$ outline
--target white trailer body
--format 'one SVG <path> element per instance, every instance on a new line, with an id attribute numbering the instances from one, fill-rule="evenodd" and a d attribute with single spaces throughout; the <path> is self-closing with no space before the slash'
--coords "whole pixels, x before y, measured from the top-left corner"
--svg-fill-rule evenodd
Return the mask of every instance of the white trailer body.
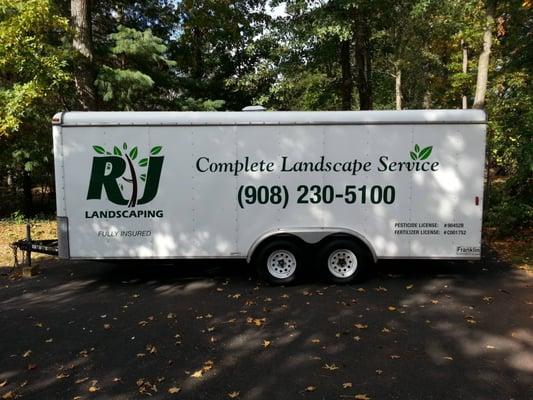
<path id="1" fill-rule="evenodd" d="M 224 257 L 249 259 L 263 240 L 281 233 L 291 234 L 308 243 L 316 243 L 331 234 L 342 233 L 356 238 L 367 246 L 374 259 L 407 258 L 479 259 L 481 238 L 486 120 L 484 112 L 476 110 L 415 110 L 411 111 L 327 112 L 73 112 L 55 115 L 53 128 L 60 257 L 74 259 L 159 259 Z"/>

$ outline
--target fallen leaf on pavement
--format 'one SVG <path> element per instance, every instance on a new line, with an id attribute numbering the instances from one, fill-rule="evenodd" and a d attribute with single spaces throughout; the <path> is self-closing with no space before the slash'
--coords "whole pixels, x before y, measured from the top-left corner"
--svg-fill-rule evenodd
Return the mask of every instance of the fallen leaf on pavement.
<path id="1" fill-rule="evenodd" d="M 23 353 L 22 357 L 25 358 L 26 358 L 32 354 L 32 351 L 31 350 L 27 350 L 27 351 Z"/>
<path id="2" fill-rule="evenodd" d="M 353 327 L 355 327 L 359 329 L 364 329 L 368 328 L 368 325 L 366 324 L 357 323 L 353 325 L 355 326 Z"/>
<path id="3" fill-rule="evenodd" d="M 76 384 L 80 384 L 89 380 L 89 377 L 84 377 L 86 378 L 82 378 L 75 381 Z"/>
<path id="4" fill-rule="evenodd" d="M 271 341 L 265 339 L 264 341 L 263 339 L 263 344 L 261 345 L 265 348 L 268 347 L 271 343 Z"/>
<path id="5" fill-rule="evenodd" d="M 369 398 L 366 394 L 356 394 L 355 396 L 355 400 L 370 400 L 370 396 Z"/>
<path id="6" fill-rule="evenodd" d="M 214 365 L 213 361 L 209 360 L 205 362 L 203 367 L 199 370 L 196 371 L 190 375 L 191 377 L 199 379 L 200 378 L 202 378 L 204 373 L 210 370 L 214 367 Z"/>
<path id="7" fill-rule="evenodd" d="M 172 387 L 168 389 L 168 393 L 172 394 L 176 394 L 180 392 L 181 390 L 181 388 L 177 387 Z"/>
<path id="8" fill-rule="evenodd" d="M 147 344 L 146 347 L 146 352 L 147 350 L 149 354 L 153 354 L 157 353 L 157 349 L 155 345 L 149 344 Z"/>
<path id="9" fill-rule="evenodd" d="M 6 380 L 4 380 L 0 382 L 0 388 L 4 387 L 5 386 L 6 386 L 8 381 Z"/>
<path id="10" fill-rule="evenodd" d="M 139 378 L 136 383 L 138 387 L 138 391 L 140 394 L 144 394 L 150 396 L 153 394 L 150 392 L 154 392 L 154 393 L 158 391 L 156 385 L 151 383 L 143 378 Z"/>
<path id="11" fill-rule="evenodd" d="M 252 324 L 259 327 L 263 325 L 266 321 L 266 318 L 256 318 L 248 317 L 246 321 L 247 321 L 248 324 Z"/>
<path id="12" fill-rule="evenodd" d="M 350 382 L 345 382 L 347 383 L 343 383 L 342 385 L 344 389 L 348 388 L 352 388 L 352 383 Z"/>
<path id="13" fill-rule="evenodd" d="M 332 370 L 331 371 L 339 369 L 339 367 L 334 364 L 334 363 L 330 365 L 326 363 L 323 368 L 328 370 Z"/>
<path id="14" fill-rule="evenodd" d="M 240 392 L 236 391 L 235 391 L 228 393 L 228 397 L 231 398 L 237 398 L 239 396 Z"/>
<path id="15" fill-rule="evenodd" d="M 316 390 L 316 386 L 315 386 L 309 385 L 311 386 L 306 387 L 305 391 L 310 392 L 314 392 Z"/>
<path id="16" fill-rule="evenodd" d="M 5 400 L 9 400 L 14 399 L 15 396 L 13 391 L 10 391 L 6 392 L 6 393 L 2 395 L 2 399 Z"/>
<path id="17" fill-rule="evenodd" d="M 202 369 L 196 371 L 190 375 L 191 377 L 196 378 L 198 379 L 202 377 L 204 372 Z"/>

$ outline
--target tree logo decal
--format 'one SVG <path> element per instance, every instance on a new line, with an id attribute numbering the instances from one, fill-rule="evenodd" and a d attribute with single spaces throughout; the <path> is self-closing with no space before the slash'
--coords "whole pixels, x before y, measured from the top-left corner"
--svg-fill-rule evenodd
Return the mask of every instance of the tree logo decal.
<path id="1" fill-rule="evenodd" d="M 413 161 L 419 161 L 426 160 L 431 154 L 433 146 L 429 146 L 422 149 L 421 150 L 419 144 L 415 144 L 414 151 L 410 151 L 410 156 Z"/>
<path id="2" fill-rule="evenodd" d="M 140 158 L 137 146 L 129 149 L 127 143 L 123 143 L 122 148 L 114 146 L 112 152 L 99 145 L 92 146 L 97 155 L 93 159 L 87 200 L 101 199 L 102 191 L 105 190 L 108 200 L 115 204 L 126 206 L 130 208 L 147 203 L 154 199 L 157 194 L 164 156 L 160 156 L 162 146 L 152 147 L 148 157 Z M 144 189 L 140 196 L 142 184 Z"/>

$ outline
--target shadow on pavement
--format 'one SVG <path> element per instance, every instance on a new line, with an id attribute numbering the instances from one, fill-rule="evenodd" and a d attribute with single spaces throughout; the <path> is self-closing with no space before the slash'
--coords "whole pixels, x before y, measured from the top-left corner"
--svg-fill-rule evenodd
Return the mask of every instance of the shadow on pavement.
<path id="1" fill-rule="evenodd" d="M 52 399 L 61 398 L 122 399 L 141 398 L 149 394 L 152 398 L 211 399 L 237 398 L 242 399 L 346 399 L 365 394 L 369 399 L 530 399 L 533 383 L 532 276 L 489 257 L 480 262 L 390 261 L 379 263 L 371 277 L 360 284 L 331 285 L 312 275 L 289 287 L 272 287 L 257 280 L 245 263 L 232 261 L 187 261 L 173 265 L 141 262 L 116 265 L 90 262 L 49 263 L 43 267 L 44 273 L 36 279 L 24 281 L 0 280 L 0 335 L 2 339 L 0 381 L 6 381 L 0 396 L 10 391 L 27 398 Z M 179 394 L 168 393 L 170 388 L 179 388 Z"/>

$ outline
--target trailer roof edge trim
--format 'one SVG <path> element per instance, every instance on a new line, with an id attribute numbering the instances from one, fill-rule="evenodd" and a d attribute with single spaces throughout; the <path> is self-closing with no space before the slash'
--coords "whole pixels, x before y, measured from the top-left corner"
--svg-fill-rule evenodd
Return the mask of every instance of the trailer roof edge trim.
<path id="1" fill-rule="evenodd" d="M 486 113 L 481 110 L 405 110 L 400 111 L 305 111 L 237 112 L 67 112 L 56 115 L 55 120 L 57 125 L 68 126 L 158 126 L 227 125 L 318 125 L 405 124 L 486 124 Z"/>

